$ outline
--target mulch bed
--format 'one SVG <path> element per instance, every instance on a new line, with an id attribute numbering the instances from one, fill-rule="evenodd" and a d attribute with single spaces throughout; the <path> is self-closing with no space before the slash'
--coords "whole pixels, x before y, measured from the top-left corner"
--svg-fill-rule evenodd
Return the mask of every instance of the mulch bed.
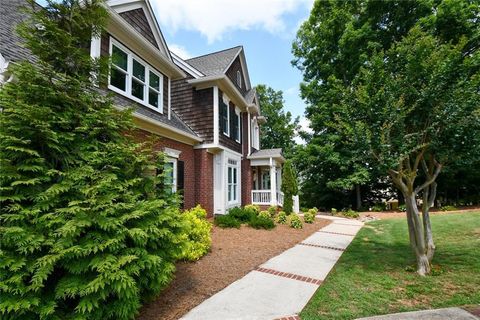
<path id="1" fill-rule="evenodd" d="M 317 219 L 314 224 L 304 224 L 303 229 L 299 230 L 283 225 L 278 225 L 274 230 L 257 230 L 243 225 L 240 229 L 223 229 L 214 227 L 212 231 L 212 245 L 211 252 L 196 262 L 184 262 L 178 263 L 175 278 L 167 289 L 162 292 L 156 300 L 145 305 L 141 310 L 138 320 L 161 320 L 178 319 L 200 303 L 251 271 L 261 264 L 303 240 L 331 222 L 329 220 Z"/>
<path id="2" fill-rule="evenodd" d="M 386 211 L 382 212 L 361 212 L 359 213 L 361 217 L 371 216 L 380 219 L 385 219 L 403 217 L 407 216 L 405 212 L 393 211 L 392 211 Z M 480 207 L 476 206 L 472 207 L 469 207 L 459 208 L 459 210 L 449 211 L 442 211 L 433 207 L 430 211 L 430 216 L 437 215 L 443 215 L 459 213 L 463 213 L 479 211 Z"/>

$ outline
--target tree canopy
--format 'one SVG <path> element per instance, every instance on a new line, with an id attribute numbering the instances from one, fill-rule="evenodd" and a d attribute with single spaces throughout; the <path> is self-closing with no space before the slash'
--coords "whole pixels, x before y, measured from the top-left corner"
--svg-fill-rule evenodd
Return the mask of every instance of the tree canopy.
<path id="1" fill-rule="evenodd" d="M 370 168 L 375 168 L 380 175 L 388 176 L 406 199 L 410 240 L 417 257 L 419 274 L 427 274 L 434 249 L 428 212 L 436 193 L 436 179 L 443 167 L 455 163 L 469 164 L 477 158 L 480 148 L 479 51 L 480 46 L 479 7 L 474 1 L 364 1 L 317 1 L 310 17 L 300 28 L 293 49 L 296 59 L 292 62 L 303 71 L 305 81 L 301 91 L 308 104 L 306 115 L 311 120 L 313 132 L 307 150 L 311 158 L 323 159 L 338 156 L 338 164 L 344 163 L 350 182 L 352 177 L 372 178 Z M 417 194 L 423 197 L 423 228 L 418 217 Z M 341 178 L 333 183 L 342 183 Z"/>
<path id="2" fill-rule="evenodd" d="M 282 91 L 277 91 L 265 85 L 260 84 L 255 87 L 258 95 L 261 111 L 261 113 L 267 120 L 266 124 L 262 125 L 260 138 L 262 148 L 282 148 L 285 156 L 289 158 L 293 155 L 296 144 L 294 140 L 298 127 L 299 117 L 293 119 L 292 115 L 289 111 L 285 112 L 283 95 Z"/>

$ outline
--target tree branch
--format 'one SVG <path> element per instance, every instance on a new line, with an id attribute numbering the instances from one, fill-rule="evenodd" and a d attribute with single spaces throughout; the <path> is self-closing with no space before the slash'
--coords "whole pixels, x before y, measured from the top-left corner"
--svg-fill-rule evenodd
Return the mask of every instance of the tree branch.
<path id="1" fill-rule="evenodd" d="M 439 163 L 435 161 L 435 172 L 427 178 L 427 179 L 422 185 L 418 186 L 415 190 L 415 194 L 417 194 L 425 188 L 427 187 L 435 181 L 441 171 L 442 167 L 443 166 Z"/>

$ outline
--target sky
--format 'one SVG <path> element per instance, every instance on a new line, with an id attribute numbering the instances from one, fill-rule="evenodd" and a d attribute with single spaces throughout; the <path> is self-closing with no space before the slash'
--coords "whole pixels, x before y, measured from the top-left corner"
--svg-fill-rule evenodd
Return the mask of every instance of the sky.
<path id="1" fill-rule="evenodd" d="M 184 59 L 217 51 L 239 45 L 243 45 L 245 52 L 252 85 L 265 84 L 276 90 L 283 90 L 285 102 L 285 109 L 295 116 L 304 116 L 305 104 L 299 96 L 299 85 L 302 80 L 301 72 L 290 64 L 293 57 L 291 50 L 292 44 L 299 26 L 308 17 L 314 0 L 160 0 L 150 0 L 169 49 Z M 306 120 L 302 118 L 301 124 L 306 124 Z"/>

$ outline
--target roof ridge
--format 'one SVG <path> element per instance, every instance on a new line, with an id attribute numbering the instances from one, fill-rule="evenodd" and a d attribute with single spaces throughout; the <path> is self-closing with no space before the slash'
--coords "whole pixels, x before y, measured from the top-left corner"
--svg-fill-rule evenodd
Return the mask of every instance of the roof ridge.
<path id="1" fill-rule="evenodd" d="M 187 61 L 193 60 L 199 58 L 205 57 L 210 55 L 214 55 L 220 53 L 237 48 L 239 48 L 240 49 L 244 47 L 242 45 L 238 45 L 233 47 L 228 48 L 213 52 L 209 53 L 194 57 L 185 60 L 183 60 L 189 62 Z"/>

